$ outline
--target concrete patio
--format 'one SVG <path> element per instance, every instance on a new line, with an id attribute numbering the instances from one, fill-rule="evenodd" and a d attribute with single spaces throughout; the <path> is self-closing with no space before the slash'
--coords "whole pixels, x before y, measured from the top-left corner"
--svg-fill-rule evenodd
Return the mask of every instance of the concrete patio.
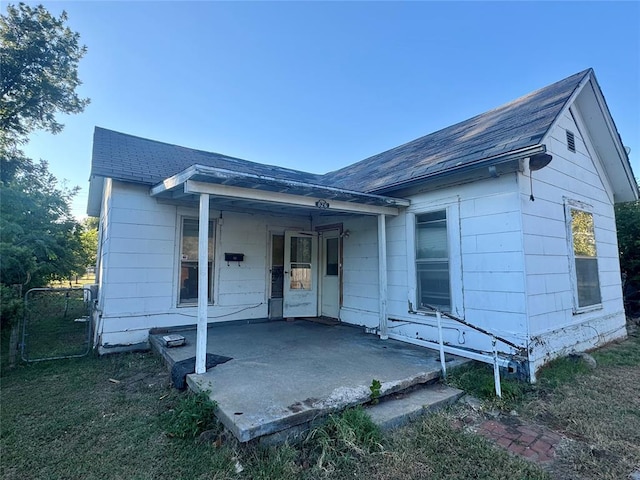
<path id="1" fill-rule="evenodd" d="M 295 427 L 299 429 L 316 419 L 349 406 L 369 402 L 371 393 L 369 387 L 374 379 L 381 381 L 381 396 L 398 392 L 419 384 L 431 382 L 440 377 L 440 366 L 438 352 L 393 340 L 380 340 L 377 336 L 365 333 L 362 328 L 344 325 L 328 325 L 304 320 L 239 324 L 213 325 L 208 328 L 208 353 L 232 357 L 231 361 L 215 366 L 202 375 L 191 374 L 186 379 L 191 390 L 209 392 L 210 397 L 218 404 L 217 417 L 240 441 L 245 442 L 260 437 L 288 430 Z M 167 333 L 151 335 L 151 343 L 170 364 L 195 356 L 195 329 L 175 331 L 186 338 L 186 346 L 169 348 L 163 347 L 161 337 Z M 447 367 L 453 367 L 467 361 L 447 354 Z"/>

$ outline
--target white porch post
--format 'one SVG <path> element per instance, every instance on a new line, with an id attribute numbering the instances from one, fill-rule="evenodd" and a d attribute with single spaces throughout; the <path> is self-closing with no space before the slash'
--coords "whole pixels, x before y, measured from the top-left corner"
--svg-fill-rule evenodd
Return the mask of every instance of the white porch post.
<path id="1" fill-rule="evenodd" d="M 379 338 L 384 340 L 388 339 L 387 324 L 387 266 L 386 243 L 386 229 L 385 214 L 378 214 L 378 246 L 379 268 Z"/>
<path id="2" fill-rule="evenodd" d="M 198 268 L 198 308 L 197 331 L 195 374 L 201 374 L 206 372 L 207 329 L 208 284 L 209 286 L 208 269 L 208 243 L 209 221 L 209 194 L 201 193 L 199 207 Z"/>

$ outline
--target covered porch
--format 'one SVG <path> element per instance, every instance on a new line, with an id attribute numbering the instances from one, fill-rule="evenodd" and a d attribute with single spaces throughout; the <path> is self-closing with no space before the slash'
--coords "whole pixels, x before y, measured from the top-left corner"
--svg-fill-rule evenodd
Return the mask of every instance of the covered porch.
<path id="1" fill-rule="evenodd" d="M 291 178 L 291 171 L 282 177 L 235 171 L 210 166 L 194 165 L 150 188 L 150 195 L 162 203 L 198 205 L 198 222 L 197 277 L 197 332 L 195 341 L 196 373 L 205 374 L 205 362 L 208 349 L 208 290 L 212 274 L 209 270 L 209 237 L 210 209 L 275 214 L 314 220 L 336 216 L 374 216 L 377 220 L 377 308 L 368 309 L 378 313 L 377 331 L 381 339 L 387 339 L 387 302 L 386 217 L 396 215 L 411 203 L 407 200 L 352 191 L 319 185 L 306 179 Z M 314 231 L 302 231 L 288 230 L 284 232 L 284 294 L 283 317 L 314 317 L 324 314 L 317 309 L 321 290 L 326 289 L 319 281 L 318 229 L 318 225 Z M 342 261 L 340 255 L 343 232 L 341 226 L 335 232 L 335 247 L 332 251 L 338 256 L 332 263 L 337 281 L 332 285 L 336 313 L 342 307 Z M 242 260 L 243 254 L 225 253 L 225 262 Z M 340 314 L 330 315 L 339 319 Z M 217 224 L 223 225 L 221 217 Z"/>
<path id="2" fill-rule="evenodd" d="M 424 348 L 393 340 L 380 341 L 376 336 L 368 334 L 361 328 L 337 324 L 329 325 L 310 320 L 243 322 L 210 325 L 207 331 L 207 353 L 231 357 L 226 363 L 220 364 L 202 373 L 187 375 L 187 383 L 192 390 L 206 392 L 218 406 L 216 416 L 241 441 L 245 442 L 260 437 L 303 429 L 316 419 L 349 406 L 366 403 L 371 399 L 370 387 L 374 379 L 381 382 L 380 395 L 385 396 L 434 381 L 440 377 L 441 369 L 437 351 Z M 169 348 L 163 346 L 162 338 L 166 332 L 151 335 L 150 340 L 155 349 L 159 351 L 169 365 L 196 355 L 197 334 L 195 327 L 175 331 L 186 338 L 185 346 Z M 437 386 L 432 393 L 435 402 L 444 402 L 456 400 L 460 392 Z M 454 367 L 467 360 L 447 355 L 448 367 Z M 421 399 L 420 406 L 428 402 Z"/>

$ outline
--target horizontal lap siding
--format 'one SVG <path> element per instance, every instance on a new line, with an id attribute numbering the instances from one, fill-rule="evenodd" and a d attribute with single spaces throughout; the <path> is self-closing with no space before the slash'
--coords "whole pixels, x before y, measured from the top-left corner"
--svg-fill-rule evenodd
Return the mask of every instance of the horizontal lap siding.
<path id="1" fill-rule="evenodd" d="M 182 217 L 198 218 L 198 207 L 188 208 L 159 203 L 149 195 L 148 188 L 115 182 L 109 182 L 113 186 L 104 190 L 107 194 L 103 203 L 103 223 L 106 227 L 102 240 L 101 267 L 104 274 L 100 285 L 103 343 L 145 341 L 148 328 L 195 324 L 197 319 L 197 307 L 193 305 L 177 305 L 179 262 L 179 222 Z M 219 222 L 220 212 L 210 211 L 211 219 L 221 224 L 216 227 L 216 246 L 214 264 L 214 304 L 208 307 L 209 322 L 268 317 L 267 299 L 269 276 L 269 230 L 283 221 L 279 217 L 223 212 L 223 222 Z M 287 219 L 287 228 L 306 230 L 310 228 L 308 218 Z M 244 261 L 227 263 L 224 259 L 224 252 L 244 254 Z"/>
<path id="2" fill-rule="evenodd" d="M 524 344 L 526 336 L 526 313 L 520 208 L 515 174 L 475 183 L 418 195 L 412 197 L 410 211 L 416 214 L 437 210 L 450 206 L 459 210 L 459 219 L 450 219 L 448 228 L 459 237 L 459 250 L 451 253 L 461 258 L 462 273 L 452 264 L 451 275 L 461 277 L 453 282 L 455 288 L 460 288 L 462 297 L 462 314 L 466 320 Z M 408 313 L 408 300 L 415 306 L 416 298 L 408 298 L 417 281 L 406 273 L 408 262 L 413 260 L 413 254 L 407 254 L 406 232 L 413 232 L 412 228 L 406 228 L 407 215 L 402 215 L 387 220 L 388 252 L 389 317 L 398 321 L 389 322 L 390 332 L 420 339 L 437 340 L 437 332 L 432 325 L 404 325 L 402 321 L 418 320 L 435 324 L 433 317 L 417 317 Z M 492 348 L 485 336 L 475 334 L 464 326 L 452 322 L 443 332 L 445 343 L 485 350 Z"/>
<path id="3" fill-rule="evenodd" d="M 343 223 L 344 231 L 349 231 L 349 236 L 343 238 L 343 297 L 340 315 L 343 322 L 361 325 L 378 325 L 379 300 L 377 222 L 376 216 L 368 216 L 364 217 L 345 217 Z"/>
<path id="4" fill-rule="evenodd" d="M 584 323 L 586 329 L 591 329 L 586 325 L 599 319 L 609 318 L 604 324 L 623 320 L 618 252 L 613 205 L 607 190 L 606 181 L 601 178 L 596 164 L 599 160 L 590 158 L 588 141 L 584 139 L 570 112 L 566 112 L 548 138 L 547 147 L 553 159 L 547 167 L 533 173 L 533 190 L 535 202 L 529 200 L 529 177 L 523 175 L 521 185 L 521 201 L 523 213 L 523 226 L 527 273 L 528 307 L 530 318 L 530 335 L 534 338 L 549 335 L 549 344 L 554 343 L 554 349 L 559 350 L 563 345 L 569 348 L 573 341 L 570 335 L 562 334 L 563 328 Z M 568 243 L 565 216 L 565 198 L 583 202 L 593 208 L 602 308 L 591 312 L 574 315 L 572 281 L 569 269 L 570 248 Z M 566 143 L 566 130 L 572 131 L 575 136 L 576 152 L 569 152 Z M 544 353 L 533 352 L 532 361 Z M 598 333 L 592 331 L 590 335 L 597 337 Z"/>
<path id="5" fill-rule="evenodd" d="M 113 181 L 112 188 L 109 231 L 110 241 L 108 251 L 109 261 L 107 281 L 101 286 L 105 296 L 103 310 L 104 317 L 133 313 L 157 313 L 171 308 L 174 268 L 176 207 L 167 205 L 160 205 L 149 196 L 147 188 L 128 185 Z M 153 301 L 146 300 L 153 297 Z"/>
<path id="6" fill-rule="evenodd" d="M 460 215 L 465 319 L 476 325 L 520 343 L 526 335 L 526 308 L 524 286 L 524 270 L 522 250 L 521 218 L 515 176 L 508 175 L 498 180 L 490 180 L 482 182 L 477 186 L 484 185 L 486 194 L 473 198 L 466 199 L 461 196 Z M 469 335 L 468 342 L 477 342 L 479 348 L 487 349 L 489 345 L 487 338 Z"/>

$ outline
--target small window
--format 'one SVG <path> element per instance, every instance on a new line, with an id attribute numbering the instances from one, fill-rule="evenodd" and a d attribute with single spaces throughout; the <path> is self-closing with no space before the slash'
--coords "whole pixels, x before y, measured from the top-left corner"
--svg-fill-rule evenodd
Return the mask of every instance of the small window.
<path id="1" fill-rule="evenodd" d="M 339 238 L 326 238 L 326 255 L 325 276 L 338 276 L 339 272 Z"/>
<path id="2" fill-rule="evenodd" d="M 284 235 L 273 234 L 272 239 L 272 256 L 271 279 L 271 298 L 283 298 L 284 280 Z"/>
<path id="3" fill-rule="evenodd" d="M 574 271 L 576 287 L 576 302 L 578 309 L 594 306 L 601 303 L 601 295 L 599 282 L 598 267 L 593 214 L 586 211 L 570 207 L 570 219 L 571 247 L 574 265 Z"/>
<path id="4" fill-rule="evenodd" d="M 312 290 L 312 238 L 292 237 L 290 240 L 290 290 Z"/>
<path id="5" fill-rule="evenodd" d="M 450 271 L 449 264 L 449 252 L 446 210 L 416 215 L 416 264 L 418 305 L 423 308 L 428 305 L 436 307 L 446 311 L 451 311 Z"/>
<path id="6" fill-rule="evenodd" d="M 182 218 L 182 226 L 180 271 L 179 274 L 179 304 L 192 304 L 197 303 L 198 297 L 198 235 L 199 223 L 198 219 Z M 208 235 L 209 239 L 208 246 L 208 272 L 210 285 L 208 291 L 208 302 L 212 303 L 213 279 L 213 263 L 214 247 L 213 234 L 214 230 L 213 226 L 213 222 L 210 222 Z"/>
<path id="7" fill-rule="evenodd" d="M 567 144 L 568 150 L 572 152 L 576 152 L 575 139 L 574 133 L 568 130 L 567 129 L 566 134 Z"/>

